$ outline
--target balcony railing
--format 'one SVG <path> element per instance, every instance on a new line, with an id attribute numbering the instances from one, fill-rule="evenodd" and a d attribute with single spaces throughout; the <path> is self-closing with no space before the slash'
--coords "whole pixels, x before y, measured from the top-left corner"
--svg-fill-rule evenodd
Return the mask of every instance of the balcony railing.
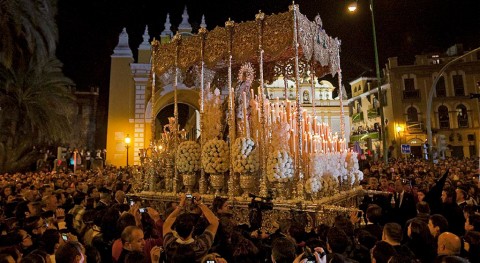
<path id="1" fill-rule="evenodd" d="M 418 90 L 404 90 L 403 93 L 403 99 L 419 99 L 420 97 L 420 91 Z"/>
<path id="2" fill-rule="evenodd" d="M 373 139 L 379 139 L 379 132 L 370 132 L 366 133 L 363 133 L 355 135 L 351 135 L 350 138 L 350 142 L 363 141 L 365 141 L 370 138 Z"/>
<path id="3" fill-rule="evenodd" d="M 368 116 L 368 118 L 375 118 L 380 116 L 379 113 L 379 109 L 373 108 L 371 110 L 370 108 L 367 112 Z"/>
<path id="4" fill-rule="evenodd" d="M 407 122 L 406 128 L 407 126 L 407 130 L 410 134 L 419 133 L 423 133 L 425 129 L 424 124 L 422 122 L 418 122 L 419 121 L 415 122 Z"/>
<path id="5" fill-rule="evenodd" d="M 352 115 L 352 122 L 354 123 L 359 122 L 364 120 L 363 112 L 359 112 L 361 113 L 356 113 Z"/>

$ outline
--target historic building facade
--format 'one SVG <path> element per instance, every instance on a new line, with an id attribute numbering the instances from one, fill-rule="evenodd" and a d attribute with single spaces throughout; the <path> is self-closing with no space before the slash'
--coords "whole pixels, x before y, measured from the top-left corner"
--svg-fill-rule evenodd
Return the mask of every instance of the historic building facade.
<path id="1" fill-rule="evenodd" d="M 143 36 L 143 40 L 138 49 L 138 58 L 135 62 L 131 49 L 128 45 L 128 35 L 125 29 L 121 32 L 118 43 L 111 57 L 110 87 L 107 134 L 107 163 L 117 166 L 126 166 L 127 154 L 130 164 L 140 164 L 140 153 L 142 149 L 148 148 L 152 137 L 152 116 L 156 116 L 163 110 L 173 103 L 173 88 L 172 84 L 161 87 L 156 87 L 152 103 L 151 54 L 150 38 L 147 27 Z M 178 87 L 178 102 L 198 110 L 198 92 L 180 83 Z M 192 34 L 192 28 L 188 21 L 188 13 L 185 7 L 182 21 L 178 28 L 178 33 L 188 36 Z M 173 35 L 168 13 L 164 29 L 160 36 L 161 43 L 168 43 Z M 127 136 L 131 139 L 129 145 L 124 141 Z M 206 27 L 203 19 L 201 26 Z M 197 121 L 193 121 L 197 126 Z"/>
<path id="2" fill-rule="evenodd" d="M 426 126 L 428 93 L 432 88 L 433 82 L 443 67 L 450 61 L 464 54 L 461 45 L 455 45 L 444 54 L 429 54 L 417 55 L 413 65 L 399 65 L 397 57 L 389 58 L 385 71 L 385 83 L 381 85 L 385 93 L 386 105 L 384 109 L 387 130 L 387 143 L 393 154 L 401 157 L 400 144 L 410 144 L 414 156 L 421 156 L 423 144 L 427 138 Z M 447 139 L 448 150 L 445 155 L 459 157 L 478 156 L 479 150 L 480 122 L 479 105 L 478 99 L 470 99 L 470 93 L 479 93 L 478 86 L 480 79 L 480 54 L 472 54 L 450 65 L 440 77 L 435 89 L 432 104 L 431 120 L 433 136 L 433 145 L 438 147 L 436 139 L 439 135 L 444 135 Z M 375 79 L 361 78 L 351 82 L 353 97 L 349 101 L 353 129 L 357 129 L 361 126 L 370 128 L 371 132 L 376 132 L 374 127 L 380 123 L 376 114 L 377 94 Z M 357 139 L 353 135 L 352 140 Z"/>
<path id="3" fill-rule="evenodd" d="M 333 97 L 333 92 L 336 88 L 329 81 L 323 80 L 319 82 L 317 78 L 314 79 L 314 90 L 312 90 L 311 80 L 310 77 L 305 77 L 300 79 L 300 102 L 303 109 L 313 116 L 314 112 L 318 121 L 328 124 L 331 128 L 333 132 L 337 132 L 340 136 L 341 132 L 341 110 L 339 97 Z M 271 83 L 265 85 L 267 96 L 270 100 L 274 100 L 285 101 L 285 85 L 287 85 L 287 96 L 290 101 L 296 101 L 295 82 L 291 80 L 285 81 L 283 77 L 280 77 Z M 347 141 L 350 136 L 350 124 L 347 100 L 345 98 L 343 105 L 344 113 L 345 137 Z"/>

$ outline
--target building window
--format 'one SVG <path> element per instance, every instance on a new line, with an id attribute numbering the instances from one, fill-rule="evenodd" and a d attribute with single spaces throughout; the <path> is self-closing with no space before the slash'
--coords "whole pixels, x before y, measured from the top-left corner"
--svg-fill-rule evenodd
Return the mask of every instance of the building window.
<path id="1" fill-rule="evenodd" d="M 466 107 L 462 104 L 461 104 L 456 107 L 457 115 L 458 127 L 461 128 L 466 128 L 469 126 L 468 121 L 468 115 Z"/>
<path id="2" fill-rule="evenodd" d="M 458 74 L 452 76 L 453 82 L 454 92 L 455 96 L 465 96 L 464 86 L 463 79 L 463 75 L 458 75 Z"/>
<path id="3" fill-rule="evenodd" d="M 416 108 L 412 106 L 407 109 L 407 122 L 418 122 L 418 112 Z"/>
<path id="4" fill-rule="evenodd" d="M 445 79 L 442 75 L 438 80 L 436 87 L 436 96 L 439 97 L 446 97 L 446 92 Z"/>
<path id="5" fill-rule="evenodd" d="M 442 105 L 438 108 L 439 122 L 441 130 L 442 129 L 448 129 L 450 128 L 449 121 L 449 114 L 448 109 L 446 106 Z"/>
<path id="6" fill-rule="evenodd" d="M 412 78 L 406 78 L 405 80 L 404 78 L 404 83 L 405 91 L 413 91 L 415 90 L 415 86 L 414 79 Z"/>
<path id="7" fill-rule="evenodd" d="M 310 103 L 310 98 L 309 93 L 308 91 L 304 91 L 303 94 L 303 103 L 306 104 Z"/>
<path id="8" fill-rule="evenodd" d="M 405 78 L 404 81 L 404 89 L 403 93 L 404 99 L 406 99 L 419 98 L 420 96 L 419 90 L 415 89 L 415 82 L 414 78 Z"/>

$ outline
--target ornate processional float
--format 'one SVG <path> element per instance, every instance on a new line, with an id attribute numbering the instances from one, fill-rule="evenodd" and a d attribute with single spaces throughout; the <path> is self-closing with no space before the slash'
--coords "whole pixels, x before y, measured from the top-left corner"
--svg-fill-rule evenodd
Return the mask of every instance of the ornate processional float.
<path id="1" fill-rule="evenodd" d="M 339 94 L 341 113 L 339 134 L 333 133 L 328 125 L 318 121 L 315 108 L 315 86 L 318 78 L 330 74 L 334 76 L 338 74 L 339 88 L 342 82 L 340 63 L 340 40 L 326 35 L 319 15 L 313 22 L 300 13 L 297 5 L 292 5 L 288 12 L 268 16 L 261 12 L 257 14 L 254 21 L 236 23 L 230 20 L 225 23 L 225 27 L 218 27 L 211 31 L 201 27 L 198 34 L 187 37 L 177 34 L 170 43 L 162 44 L 157 41 L 152 42 L 152 102 L 154 98 L 156 85 L 174 84 L 174 116 L 170 118 L 161 137 L 152 142 L 143 168 L 144 174 L 138 175 L 137 194 L 143 198 L 160 201 L 175 200 L 178 192 L 198 192 L 210 200 L 217 195 L 228 196 L 240 221 L 245 221 L 250 194 L 273 200 L 274 208 L 268 215 L 275 217 L 288 216 L 288 211 L 295 209 L 306 211 L 313 222 L 325 221 L 337 213 L 354 210 L 363 191 L 358 185 L 364 174 L 358 170 L 357 154 L 348 149 L 345 139 L 342 88 Z M 192 80 L 200 95 L 200 123 L 201 135 L 197 141 L 187 141 L 185 132 L 179 129 L 177 98 L 178 82 Z M 265 85 L 280 77 L 285 80 L 285 91 L 282 99 L 265 97 Z M 310 83 L 313 100 L 313 111 L 310 115 L 302 106 L 299 87 L 301 80 Z M 295 100 L 289 101 L 287 94 L 287 78 L 295 82 Z M 155 133 L 155 120 L 152 120 L 152 132 Z"/>

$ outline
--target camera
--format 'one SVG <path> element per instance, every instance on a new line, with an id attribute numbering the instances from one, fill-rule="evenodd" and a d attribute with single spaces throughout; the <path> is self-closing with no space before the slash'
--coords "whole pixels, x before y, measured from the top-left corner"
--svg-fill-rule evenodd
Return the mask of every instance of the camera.
<path id="1" fill-rule="evenodd" d="M 304 253 L 302 257 L 302 259 L 306 259 L 306 262 L 309 263 L 315 263 L 316 261 L 315 255 L 314 255 L 309 247 L 305 247 L 304 249 Z"/>
<path id="2" fill-rule="evenodd" d="M 191 199 L 192 199 L 193 195 L 192 197 L 192 194 L 186 194 L 186 198 Z"/>
<path id="3" fill-rule="evenodd" d="M 142 213 L 143 213 L 147 212 L 147 208 L 139 208 L 139 212 Z"/>
<path id="4" fill-rule="evenodd" d="M 61 235 L 63 240 L 66 241 L 68 241 L 68 237 L 66 233 L 62 233 Z"/>
<path id="5" fill-rule="evenodd" d="M 213 260 L 207 260 L 206 263 L 215 263 L 215 261 Z"/>

